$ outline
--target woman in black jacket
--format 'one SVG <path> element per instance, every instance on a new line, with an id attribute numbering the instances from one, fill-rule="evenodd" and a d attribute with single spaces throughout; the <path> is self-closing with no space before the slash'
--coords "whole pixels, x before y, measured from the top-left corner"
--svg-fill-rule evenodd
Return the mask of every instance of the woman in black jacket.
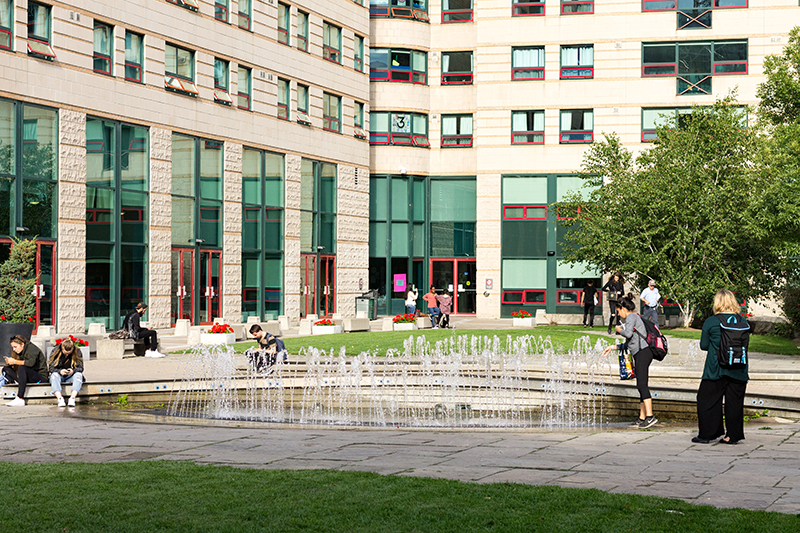
<path id="1" fill-rule="evenodd" d="M 601 289 L 601 291 L 608 292 L 607 298 L 609 303 L 610 313 L 608 328 L 608 333 L 611 334 L 613 327 L 621 324 L 618 312 L 618 301 L 623 297 L 624 291 L 624 281 L 621 272 L 615 272 Z"/>
<path id="2" fill-rule="evenodd" d="M 12 357 L 5 357 L 6 366 L 2 370 L 7 383 L 18 382 L 18 388 L 17 397 L 6 405 L 14 407 L 25 405 L 25 395 L 27 384 L 46 382 L 47 368 L 46 358 L 39 348 L 31 343 L 24 337 L 16 334 L 10 341 L 12 352 Z"/>

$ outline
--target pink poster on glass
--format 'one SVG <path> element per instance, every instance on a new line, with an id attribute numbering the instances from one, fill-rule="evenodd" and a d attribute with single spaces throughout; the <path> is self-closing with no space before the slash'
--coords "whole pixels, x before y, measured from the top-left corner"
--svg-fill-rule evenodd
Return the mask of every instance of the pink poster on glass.
<path id="1" fill-rule="evenodd" d="M 405 293 L 407 288 L 407 274 L 395 274 L 393 283 L 394 287 L 394 292 Z"/>

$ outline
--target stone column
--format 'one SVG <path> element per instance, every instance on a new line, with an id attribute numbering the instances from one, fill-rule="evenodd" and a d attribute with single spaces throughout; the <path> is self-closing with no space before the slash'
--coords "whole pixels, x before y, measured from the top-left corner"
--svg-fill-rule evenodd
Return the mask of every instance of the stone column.
<path id="1" fill-rule="evenodd" d="M 150 128 L 149 215 L 149 249 L 148 269 L 149 273 L 148 292 L 148 318 L 151 328 L 168 328 L 171 324 L 171 151 L 171 131 L 159 128 Z"/>
<path id="2" fill-rule="evenodd" d="M 57 312 L 56 325 L 59 333 L 82 333 L 85 329 L 86 228 L 85 224 L 87 159 L 86 152 L 86 114 L 65 109 L 60 109 L 58 123 L 59 134 L 58 143 L 58 193 L 57 264 Z"/>
<path id="3" fill-rule="evenodd" d="M 359 285 L 359 279 L 363 282 L 362 287 L 368 286 L 369 245 L 369 169 L 360 168 L 339 164 L 337 172 L 336 267 L 336 312 L 345 317 L 355 317 L 355 298 L 365 291 Z"/>
<path id="4" fill-rule="evenodd" d="M 224 185 L 222 276 L 221 299 L 221 312 L 223 320 L 227 323 L 241 323 L 242 289 L 242 164 L 243 149 L 241 144 L 225 142 L 224 147 Z"/>
<path id="5" fill-rule="evenodd" d="M 300 262 L 300 230 L 301 164 L 302 158 L 295 155 L 285 155 L 285 183 L 284 272 L 284 314 L 292 321 L 298 320 L 300 315 L 300 285 L 301 281 Z"/>
<path id="6" fill-rule="evenodd" d="M 487 318 L 500 318 L 501 289 L 501 222 L 500 218 L 501 208 L 501 176 L 497 174 L 478 174 L 476 178 L 477 196 L 476 251 L 477 280 L 477 316 Z M 486 289 L 486 279 L 491 279 L 493 283 L 493 289 Z M 488 297 L 483 294 L 488 291 Z"/>

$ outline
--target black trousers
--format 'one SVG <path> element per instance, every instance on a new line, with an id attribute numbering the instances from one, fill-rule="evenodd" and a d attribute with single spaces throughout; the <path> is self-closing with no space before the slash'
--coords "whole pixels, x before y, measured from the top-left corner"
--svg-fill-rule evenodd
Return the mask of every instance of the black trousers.
<path id="1" fill-rule="evenodd" d="M 24 365 L 18 365 L 16 370 L 10 366 L 4 366 L 2 370 L 6 378 L 7 382 L 11 383 L 16 381 L 18 384 L 18 388 L 17 397 L 24 399 L 27 385 L 29 383 L 42 383 L 48 381 L 37 372 L 30 368 Z"/>
<path id="2" fill-rule="evenodd" d="M 143 330 L 138 333 L 138 338 L 145 341 L 145 345 L 147 350 L 157 350 L 158 344 L 157 335 L 157 331 L 150 329 L 152 330 Z"/>
<path id="3" fill-rule="evenodd" d="M 711 440 L 726 434 L 732 442 L 744 439 L 743 422 L 743 413 L 744 399 L 747 382 L 736 380 L 723 375 L 719 380 L 702 379 L 697 395 L 697 408 L 699 432 L 698 437 L 702 439 Z M 723 396 L 724 400 L 724 422 L 723 419 Z M 724 430 L 727 425 L 727 434 Z"/>
<path id="4" fill-rule="evenodd" d="M 444 314 L 444 313 L 440 316 L 439 321 L 439 326 L 443 328 L 448 328 L 450 323 L 449 318 L 450 320 L 450 314 Z"/>
<path id="5" fill-rule="evenodd" d="M 621 320 L 618 314 L 617 305 L 617 301 L 609 301 L 610 314 L 609 321 L 609 325 L 608 329 L 609 333 L 613 330 L 614 326 L 621 325 Z"/>
<path id="6" fill-rule="evenodd" d="M 587 326 L 593 327 L 594 316 L 595 310 L 595 303 L 585 304 L 584 303 L 583 326 L 589 325 Z M 587 315 L 588 317 L 588 325 L 587 322 Z"/>
<path id="7" fill-rule="evenodd" d="M 637 384 L 637 388 L 639 392 L 641 401 L 651 398 L 648 384 L 649 378 L 649 367 L 653 360 L 653 356 L 652 351 L 648 348 L 646 348 L 633 355 L 635 376 Z"/>

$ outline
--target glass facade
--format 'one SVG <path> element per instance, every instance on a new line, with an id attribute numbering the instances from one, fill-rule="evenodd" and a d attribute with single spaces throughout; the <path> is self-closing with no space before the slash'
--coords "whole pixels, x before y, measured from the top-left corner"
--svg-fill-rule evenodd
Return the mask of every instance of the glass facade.
<path id="1" fill-rule="evenodd" d="M 405 276 L 408 284 L 420 288 L 420 297 L 432 282 L 439 290 L 462 291 L 456 293 L 456 313 L 474 313 L 474 275 L 476 200 L 476 181 L 473 177 L 445 178 L 397 175 L 391 176 L 372 176 L 370 182 L 369 289 L 379 293 L 378 312 L 382 314 L 395 314 L 403 311 L 405 294 L 393 290 L 395 276 Z"/>
<path id="2" fill-rule="evenodd" d="M 501 276 L 501 316 L 509 317 L 511 313 L 524 308 L 532 313 L 539 307 L 550 313 L 582 313 L 582 307 L 579 303 L 579 293 L 590 278 L 598 287 L 600 282 L 600 273 L 583 265 L 572 266 L 559 263 L 564 254 L 560 243 L 567 229 L 557 225 L 559 214 L 550 206 L 555 202 L 562 200 L 568 191 L 577 191 L 585 195 L 582 179 L 576 176 L 540 175 L 507 175 L 502 177 Z M 596 310 L 600 313 L 601 305 Z"/>
<path id="3" fill-rule="evenodd" d="M 145 128 L 99 119 L 87 118 L 86 256 L 86 323 L 104 323 L 108 329 L 118 329 L 125 314 L 147 298 L 148 217 L 149 133 Z"/>
<path id="4" fill-rule="evenodd" d="M 244 147 L 243 153 L 243 184 L 242 271 L 242 317 L 256 316 L 264 320 L 273 320 L 283 313 L 283 255 L 284 155 Z"/>

